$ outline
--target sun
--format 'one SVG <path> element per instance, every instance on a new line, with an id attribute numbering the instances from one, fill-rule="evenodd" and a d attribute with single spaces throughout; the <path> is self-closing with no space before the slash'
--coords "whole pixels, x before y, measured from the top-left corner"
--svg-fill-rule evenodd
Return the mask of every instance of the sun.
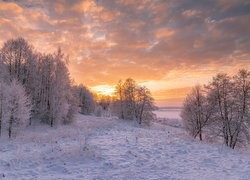
<path id="1" fill-rule="evenodd" d="M 92 90 L 97 93 L 97 95 L 113 96 L 114 96 L 115 90 L 115 86 L 113 85 L 97 85 L 99 86 L 94 86 L 90 88 Z"/>

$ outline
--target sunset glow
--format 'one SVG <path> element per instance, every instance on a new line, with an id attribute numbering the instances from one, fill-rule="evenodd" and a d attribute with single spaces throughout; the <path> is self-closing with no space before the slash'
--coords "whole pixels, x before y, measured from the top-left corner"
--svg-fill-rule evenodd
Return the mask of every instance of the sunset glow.
<path id="1" fill-rule="evenodd" d="M 211 80 L 212 76 L 219 72 L 227 72 L 231 75 L 241 68 L 250 69 L 250 28 L 249 24 L 250 10 L 250 4 L 248 0 L 230 1 L 222 0 L 196 1 L 188 0 L 184 1 L 146 0 L 97 0 L 55 1 L 0 1 L 0 45 L 10 38 L 23 37 L 33 44 L 34 48 L 44 52 L 53 52 L 60 46 L 69 57 L 69 65 L 70 74 L 76 83 L 86 85 L 98 94 L 107 95 L 113 95 L 115 84 L 119 81 L 131 77 L 141 84 L 147 86 L 152 92 L 157 104 L 161 106 L 181 106 L 184 98 L 192 86 L 198 83 L 206 83 Z"/>
<path id="2" fill-rule="evenodd" d="M 115 87 L 114 86 L 104 85 L 98 85 L 100 86 L 95 86 L 91 87 L 91 90 L 95 92 L 96 93 L 98 94 L 96 95 L 100 95 L 113 96 L 115 91 Z"/>

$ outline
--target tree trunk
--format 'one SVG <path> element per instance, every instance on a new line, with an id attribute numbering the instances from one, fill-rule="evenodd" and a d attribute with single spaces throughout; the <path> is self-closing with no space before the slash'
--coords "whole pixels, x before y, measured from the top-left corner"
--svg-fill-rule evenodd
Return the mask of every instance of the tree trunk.
<path id="1" fill-rule="evenodd" d="M 200 128 L 199 137 L 200 141 L 202 141 L 202 133 Z"/>
<path id="2" fill-rule="evenodd" d="M 1 91 L 0 98 L 0 135 L 1 137 L 2 125 L 2 121 L 3 117 L 2 119 L 3 113 L 3 95 Z"/>
<path id="3" fill-rule="evenodd" d="M 12 135 L 12 130 L 13 118 L 14 120 L 13 115 L 13 109 L 11 112 L 11 116 L 9 122 L 9 126 L 8 133 L 10 139 Z"/>
<path id="4" fill-rule="evenodd" d="M 2 124 L 2 101 L 0 99 L 0 135 L 1 137 Z"/>
<path id="5" fill-rule="evenodd" d="M 227 130 L 225 124 L 226 123 L 222 123 L 224 124 L 223 130 L 224 142 L 227 147 L 228 145 L 228 139 Z"/>
<path id="6" fill-rule="evenodd" d="M 52 117 L 50 122 L 50 126 L 53 127 L 53 117 Z"/>
<path id="7" fill-rule="evenodd" d="M 32 124 L 31 119 L 31 118 L 29 118 L 29 126 L 31 126 L 31 122 Z"/>
<path id="8" fill-rule="evenodd" d="M 143 123 L 142 122 L 142 117 L 144 109 L 145 104 L 145 100 L 144 99 L 140 113 L 139 120 L 139 124 Z"/>

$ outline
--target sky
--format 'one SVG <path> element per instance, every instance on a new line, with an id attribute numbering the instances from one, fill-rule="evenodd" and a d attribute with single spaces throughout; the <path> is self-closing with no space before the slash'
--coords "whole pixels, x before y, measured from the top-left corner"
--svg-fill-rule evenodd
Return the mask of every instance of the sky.
<path id="1" fill-rule="evenodd" d="M 128 0 L 55 0 L 51 1 L 29 0 L 4 1 L 0 0 L 0 45 L 2 46 L 5 41 L 12 38 L 23 37 L 32 44 L 37 51 L 44 52 L 54 52 L 59 46 L 69 57 L 69 68 L 71 76 L 77 84 L 84 84 L 98 93 L 107 94 L 112 94 L 115 84 L 120 80 L 124 80 L 129 77 L 146 86 L 150 89 L 158 106 L 181 106 L 183 100 L 191 87 L 198 83 L 203 84 L 209 82 L 216 73 L 223 72 L 234 74 L 241 68 L 250 69 L 250 0 L 244 0 Z"/>

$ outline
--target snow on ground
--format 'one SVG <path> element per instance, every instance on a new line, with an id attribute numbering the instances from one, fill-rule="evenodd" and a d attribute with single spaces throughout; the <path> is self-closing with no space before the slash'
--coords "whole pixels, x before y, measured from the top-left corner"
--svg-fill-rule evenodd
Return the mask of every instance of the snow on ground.
<path id="1" fill-rule="evenodd" d="M 250 154 L 245 153 L 229 149 L 221 145 L 214 145 L 203 143 L 190 139 L 181 128 L 155 123 L 150 128 L 146 127 L 140 127 L 134 123 L 110 118 L 101 118 L 88 116 L 78 115 L 77 120 L 74 124 L 55 128 L 50 128 L 44 125 L 34 128 L 28 128 L 14 140 L 0 139 L 0 179 L 88 179 L 119 179 L 131 179 L 135 180 L 140 179 L 164 179 L 168 180 L 181 179 L 221 179 L 239 179 L 246 180 L 250 179 Z"/>
<path id="2" fill-rule="evenodd" d="M 181 119 L 180 114 L 182 109 L 181 107 L 177 108 L 179 107 L 173 108 L 169 108 L 165 107 L 167 108 L 159 108 L 159 109 L 154 111 L 154 112 L 157 116 L 158 118 L 162 118 L 177 119 Z"/>

